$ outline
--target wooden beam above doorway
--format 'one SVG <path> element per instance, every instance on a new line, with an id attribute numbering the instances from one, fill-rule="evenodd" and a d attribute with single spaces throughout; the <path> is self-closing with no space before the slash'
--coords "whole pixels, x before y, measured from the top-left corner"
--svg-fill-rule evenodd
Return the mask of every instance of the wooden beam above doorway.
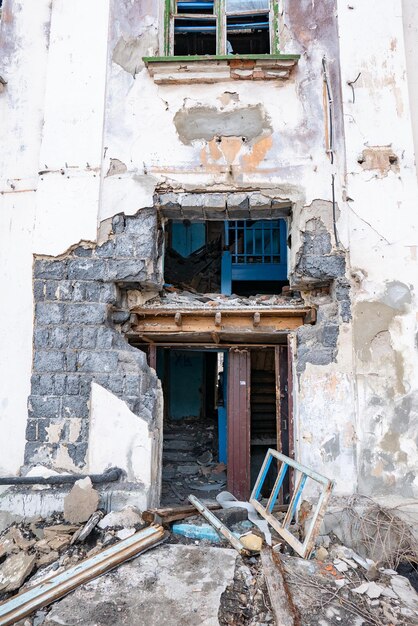
<path id="1" fill-rule="evenodd" d="M 276 344 L 282 342 L 284 335 L 306 323 L 313 324 L 316 319 L 316 310 L 311 307 L 254 308 L 248 307 L 237 309 L 169 309 L 165 308 L 157 309 L 135 307 L 132 311 L 135 315 L 129 336 L 135 338 L 144 343 L 202 343 L 218 345 L 236 343 Z"/>

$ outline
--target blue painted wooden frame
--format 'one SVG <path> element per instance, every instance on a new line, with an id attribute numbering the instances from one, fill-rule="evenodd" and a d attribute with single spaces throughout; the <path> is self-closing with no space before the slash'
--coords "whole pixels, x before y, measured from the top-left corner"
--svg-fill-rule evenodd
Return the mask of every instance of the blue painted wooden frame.
<path id="1" fill-rule="evenodd" d="M 250 281 L 254 282 L 261 281 L 287 281 L 287 248 L 286 244 L 287 238 L 286 223 L 284 219 L 268 221 L 259 219 L 259 223 L 265 221 L 265 231 L 270 235 L 270 251 L 264 251 L 264 236 L 263 229 L 254 230 L 252 226 L 247 229 L 245 220 L 236 220 L 232 222 L 225 221 L 225 250 L 222 255 L 221 272 L 221 294 L 232 295 L 232 283 L 238 281 Z M 237 234 L 239 221 L 243 223 L 243 227 L 238 228 L 244 233 L 244 252 L 237 252 L 237 244 L 234 251 L 229 250 L 231 225 Z M 262 240 L 262 251 L 255 251 L 255 237 L 257 232 L 261 232 Z M 278 250 L 273 250 L 273 230 L 279 232 Z M 253 249 L 251 253 L 247 251 L 248 244 L 253 242 Z M 250 258 L 261 257 L 262 261 L 250 262 Z M 278 256 L 279 261 L 273 261 Z"/>
<path id="2" fill-rule="evenodd" d="M 327 503 L 334 485 L 333 481 L 275 450 L 269 448 L 250 497 L 250 502 L 254 507 L 268 522 L 295 550 L 302 558 L 308 558 L 313 550 L 315 539 L 319 531 Z M 289 530 L 290 525 L 296 513 L 299 502 L 308 477 L 321 485 L 322 490 L 313 515 L 312 520 L 303 542 L 299 541 Z M 277 500 L 289 467 L 299 472 L 299 477 L 283 522 L 279 521 L 272 513 L 274 505 Z M 259 501 L 265 480 L 273 459 L 277 459 L 281 464 L 272 490 L 265 506 Z"/>

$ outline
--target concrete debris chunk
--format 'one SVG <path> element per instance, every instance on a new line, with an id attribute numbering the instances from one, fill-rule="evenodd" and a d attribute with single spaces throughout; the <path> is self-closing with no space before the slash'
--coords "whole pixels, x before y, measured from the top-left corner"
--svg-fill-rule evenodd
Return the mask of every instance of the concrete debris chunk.
<path id="1" fill-rule="evenodd" d="M 59 559 L 59 553 L 55 551 L 51 551 L 48 553 L 44 554 L 37 559 L 36 563 L 38 567 L 49 565 L 55 561 Z"/>
<path id="2" fill-rule="evenodd" d="M 366 593 L 370 599 L 375 599 L 379 598 L 382 594 L 383 590 L 381 586 L 377 585 L 374 581 L 368 583 L 368 588 Z"/>
<path id="3" fill-rule="evenodd" d="M 87 538 L 103 517 L 103 511 L 96 511 L 89 519 L 84 526 L 80 527 L 78 531 L 74 534 L 71 540 L 71 545 L 78 541 L 78 542 L 82 542 Z"/>
<path id="4" fill-rule="evenodd" d="M 42 553 L 49 553 L 51 549 L 47 540 L 45 539 L 40 539 L 35 545 L 35 550 Z"/>
<path id="5" fill-rule="evenodd" d="M 47 540 L 54 537 L 58 535 L 65 535 L 72 534 L 79 530 L 80 527 L 78 525 L 60 524 L 49 526 L 44 528 L 44 536 Z"/>
<path id="6" fill-rule="evenodd" d="M 54 551 L 60 551 L 66 548 L 70 545 L 71 541 L 71 536 L 69 535 L 56 535 L 56 536 L 47 541 L 50 548 Z"/>
<path id="7" fill-rule="evenodd" d="M 14 541 L 6 536 L 0 542 L 0 559 L 1 559 L 5 556 L 14 552 L 18 552 L 18 550 L 19 550 Z"/>
<path id="8" fill-rule="evenodd" d="M 101 529 L 120 527 L 131 527 L 144 524 L 140 511 L 136 508 L 132 506 L 127 506 L 119 511 L 112 511 L 103 517 L 103 519 L 99 521 L 98 526 Z"/>
<path id="9" fill-rule="evenodd" d="M 316 550 L 316 554 L 315 555 L 317 560 L 321 561 L 325 561 L 325 560 L 328 556 L 328 552 L 325 548 L 321 546 Z"/>
<path id="10" fill-rule="evenodd" d="M 345 561 L 338 559 L 334 559 L 333 563 L 334 563 L 335 568 L 341 573 L 347 572 L 349 568 L 347 563 Z"/>
<path id="11" fill-rule="evenodd" d="M 362 583 L 361 585 L 353 589 L 350 590 L 354 593 L 356 593 L 362 595 L 363 595 L 367 592 L 368 588 L 368 583 Z"/>
<path id="12" fill-rule="evenodd" d="M 14 554 L 8 557 L 4 563 L 0 567 L 0 592 L 10 592 L 18 589 L 33 570 L 36 560 L 36 556 L 27 554 L 21 550 L 18 554 Z"/>
<path id="13" fill-rule="evenodd" d="M 399 575 L 391 578 L 391 585 L 393 590 L 399 597 L 402 602 L 409 608 L 415 611 L 418 611 L 418 595 L 412 586 L 407 578 Z"/>
<path id="14" fill-rule="evenodd" d="M 99 501 L 99 493 L 94 489 L 90 478 L 86 476 L 86 478 L 76 481 L 70 492 L 64 499 L 64 519 L 68 522 L 73 524 L 86 522 L 97 509 Z"/>
<path id="15" fill-rule="evenodd" d="M 262 538 L 257 535 L 253 533 L 249 533 L 240 537 L 240 540 L 244 547 L 253 552 L 260 552 L 263 542 Z"/>
<path id="16" fill-rule="evenodd" d="M 18 528 L 12 527 L 7 534 L 7 538 L 13 541 L 19 549 L 26 551 L 35 544 L 35 540 L 26 539 L 23 535 L 22 531 Z"/>

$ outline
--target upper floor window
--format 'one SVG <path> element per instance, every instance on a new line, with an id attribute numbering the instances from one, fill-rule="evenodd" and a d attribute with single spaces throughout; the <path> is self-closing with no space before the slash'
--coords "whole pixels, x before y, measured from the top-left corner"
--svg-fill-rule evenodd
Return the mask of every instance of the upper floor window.
<path id="1" fill-rule="evenodd" d="M 165 52 L 166 56 L 271 54 L 278 53 L 277 28 L 278 0 L 166 0 L 165 17 Z"/>

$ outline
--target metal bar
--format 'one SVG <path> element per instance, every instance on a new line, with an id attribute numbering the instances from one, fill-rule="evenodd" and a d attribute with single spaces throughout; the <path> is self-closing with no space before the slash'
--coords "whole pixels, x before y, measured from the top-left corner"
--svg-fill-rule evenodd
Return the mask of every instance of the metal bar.
<path id="1" fill-rule="evenodd" d="M 202 32 L 205 33 L 209 33 L 213 32 L 216 33 L 217 29 L 216 25 L 212 26 L 174 26 L 174 33 Z M 252 23 L 247 24 L 243 23 L 244 24 L 231 25 L 227 25 L 227 31 L 244 30 L 256 29 L 259 30 L 268 30 L 268 23 Z M 190 16 L 181 16 L 181 20 L 187 18 Z M 211 15 L 211 19 L 215 20 Z"/>
<path id="2" fill-rule="evenodd" d="M 0 626 L 11 626 L 31 613 L 45 606 L 67 594 L 78 586 L 112 569 L 121 563 L 160 542 L 164 536 L 164 529 L 160 526 L 150 526 L 104 550 L 98 554 L 77 564 L 61 573 L 45 579 L 36 586 L 16 596 L 0 605 Z"/>
<path id="3" fill-rule="evenodd" d="M 202 9 L 213 8 L 214 2 L 179 2 L 181 1 L 177 2 L 177 9 L 181 8 L 182 9 Z"/>
<path id="4" fill-rule="evenodd" d="M 196 508 L 201 514 L 215 529 L 220 535 L 224 536 L 239 553 L 244 556 L 249 556 L 250 552 L 244 546 L 237 537 L 235 537 L 229 529 L 206 507 L 201 503 L 199 499 L 192 495 L 188 495 L 188 499 Z"/>

